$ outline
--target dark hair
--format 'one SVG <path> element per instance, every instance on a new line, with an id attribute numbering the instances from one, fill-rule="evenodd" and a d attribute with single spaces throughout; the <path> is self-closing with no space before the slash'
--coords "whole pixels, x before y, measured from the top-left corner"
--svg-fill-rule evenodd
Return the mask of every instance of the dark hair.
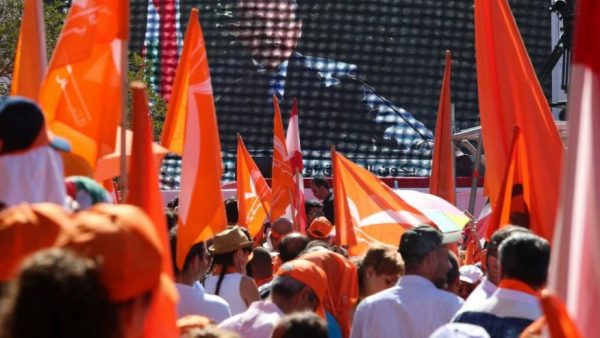
<path id="1" fill-rule="evenodd" d="M 290 261 L 298 257 L 301 252 L 306 248 L 309 242 L 308 237 L 299 233 L 291 233 L 282 238 L 279 244 L 278 248 L 279 252 L 279 257 L 283 263 Z"/>
<path id="2" fill-rule="evenodd" d="M 509 278 L 516 279 L 525 283 L 535 289 L 539 289 L 546 283 L 550 258 L 550 244 L 544 239 L 531 233 L 520 233 L 509 237 L 501 244 L 499 249 L 500 255 L 500 266 L 503 278 Z"/>
<path id="3" fill-rule="evenodd" d="M 108 292 L 102 283 L 100 274 L 101 265 L 92 259 L 80 256 L 66 249 L 53 248 L 39 252 L 25 261 L 19 274 L 5 300 L 0 328 L 0 337 L 75 337 L 101 338 L 122 336 L 118 314 L 118 305 L 111 303 Z"/>
<path id="4" fill-rule="evenodd" d="M 174 209 L 168 208 L 165 210 L 165 214 L 168 230 L 166 231 L 169 231 L 176 226 L 177 226 L 178 222 L 178 216 Z"/>
<path id="5" fill-rule="evenodd" d="M 530 231 L 524 227 L 513 225 L 509 225 L 499 229 L 493 233 L 487 246 L 486 259 L 491 256 L 498 257 L 498 249 L 501 243 L 508 238 L 513 235 L 521 233 L 530 233 Z"/>
<path id="6" fill-rule="evenodd" d="M 282 328 L 284 330 L 280 338 L 303 338 L 307 337 L 316 338 L 327 338 L 328 336 L 327 324 L 321 317 L 311 312 L 306 311 L 304 312 L 297 312 L 283 317 L 277 325 L 278 328 Z"/>
<path id="7" fill-rule="evenodd" d="M 297 295 L 303 288 L 307 288 L 311 291 L 309 300 L 314 303 L 318 303 L 318 298 L 312 289 L 305 284 L 289 276 L 278 276 L 273 280 L 271 292 L 271 296 L 279 296 L 285 299 L 290 299 Z"/>
<path id="8" fill-rule="evenodd" d="M 453 251 L 449 251 L 449 259 L 451 266 L 451 267 L 448 271 L 446 279 L 446 284 L 449 285 L 456 281 L 460 276 L 459 263 L 457 258 Z"/>
<path id="9" fill-rule="evenodd" d="M 406 267 L 413 267 L 421 263 L 426 256 L 431 252 L 436 250 L 443 243 L 443 235 L 436 229 L 428 225 L 420 225 L 418 226 L 406 231 L 402 234 L 399 247 L 399 251 L 404 261 Z"/>
<path id="10" fill-rule="evenodd" d="M 305 209 L 307 212 L 312 208 L 322 208 L 322 204 L 320 201 L 312 199 L 312 200 L 305 201 Z"/>
<path id="11" fill-rule="evenodd" d="M 265 278 L 273 275 L 273 268 L 272 259 L 270 254 L 268 250 L 260 246 L 253 249 L 253 258 L 249 262 L 247 267 L 247 271 L 249 276 L 255 278 Z"/>
<path id="12" fill-rule="evenodd" d="M 226 213 L 227 220 L 228 224 L 237 224 L 239 218 L 237 200 L 235 197 L 232 197 L 228 198 L 224 201 Z"/>
<path id="13" fill-rule="evenodd" d="M 191 263 L 192 259 L 198 256 L 202 258 L 205 255 L 204 242 L 197 243 L 192 246 L 188 252 L 186 256 L 184 261 L 183 268 L 180 270 L 177 265 L 177 242 L 178 226 L 174 226 L 169 232 L 169 236 L 172 262 L 174 274 L 179 274 L 188 270 Z"/>
<path id="14" fill-rule="evenodd" d="M 237 251 L 234 251 L 215 255 L 214 254 L 213 258 L 210 269 L 209 268 L 209 273 L 212 273 L 217 265 L 221 265 L 221 269 L 219 275 L 215 290 L 215 295 L 219 295 L 221 285 L 226 274 L 227 274 L 227 270 L 229 266 L 234 266 L 234 257 Z"/>
<path id="15" fill-rule="evenodd" d="M 323 187 L 329 189 L 330 189 L 330 185 L 329 184 L 325 178 L 320 176 L 319 176 L 312 178 L 312 182 L 315 186 L 319 187 Z"/>
<path id="16" fill-rule="evenodd" d="M 176 196 L 176 197 L 169 201 L 167 205 L 168 208 L 173 209 L 177 208 L 179 205 L 179 196 Z"/>

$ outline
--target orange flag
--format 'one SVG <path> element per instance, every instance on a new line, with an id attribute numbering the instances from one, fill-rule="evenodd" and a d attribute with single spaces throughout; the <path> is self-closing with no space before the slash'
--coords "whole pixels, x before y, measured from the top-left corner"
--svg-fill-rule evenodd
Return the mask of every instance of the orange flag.
<path id="1" fill-rule="evenodd" d="M 127 51 L 129 2 L 120 0 L 86 0 L 88 1 L 74 1 L 65 22 L 40 92 L 40 103 L 46 116 L 46 120 L 53 132 L 69 140 L 73 148 L 73 153 L 86 161 L 93 171 L 99 158 L 114 151 L 117 127 L 120 123 L 124 100 L 124 85 L 127 68 Z"/>
<path id="2" fill-rule="evenodd" d="M 189 111 L 195 109 L 190 103 L 190 80 L 192 73 L 199 71 L 192 66 L 198 65 L 197 60 L 202 57 L 206 58 L 206 50 L 201 27 L 198 16 L 198 10 L 194 8 L 191 12 L 188 23 L 183 46 L 183 50 L 176 71 L 175 78 L 161 138 L 161 144 L 172 152 L 180 155 L 183 153 L 184 145 L 185 129 L 186 117 Z M 210 82 L 203 84 L 210 85 Z"/>
<path id="3" fill-rule="evenodd" d="M 25 0 L 21 25 L 16 52 L 10 95 L 16 95 L 26 97 L 37 102 L 41 84 L 45 74 L 47 65 L 46 52 L 45 33 L 43 15 L 43 5 L 42 0 Z"/>
<path id="4" fill-rule="evenodd" d="M 247 228 L 253 238 L 261 232 L 263 224 L 269 219 L 271 194 L 271 190 L 259 170 L 256 164 L 248 152 L 243 142 L 242 137 L 238 134 L 236 174 L 237 186 L 238 213 L 239 215 L 238 224 Z"/>
<path id="5" fill-rule="evenodd" d="M 162 197 L 158 185 L 158 163 L 154 161 L 154 155 L 152 149 L 152 132 L 148 109 L 148 103 L 144 84 L 137 82 L 132 84 L 133 108 L 133 127 L 134 131 L 131 164 L 129 179 L 129 193 L 127 199 L 127 203 L 135 205 L 143 209 L 153 221 L 160 238 L 163 248 L 162 270 L 173 280 L 172 263 L 167 233 L 167 228 L 163 211 Z M 171 295 L 177 292 L 172 290 L 168 294 L 163 290 L 159 290 L 152 303 L 144 327 L 144 337 L 179 337 L 179 332 L 176 326 L 177 315 L 176 310 L 177 299 L 173 299 Z"/>
<path id="6" fill-rule="evenodd" d="M 485 237 L 490 238 L 494 231 L 509 224 L 520 225 L 529 228 L 536 234 L 544 234 L 548 235 L 550 231 L 548 225 L 543 223 L 543 219 L 539 213 L 539 209 L 532 208 L 533 204 L 532 195 L 532 173 L 527 169 L 526 162 L 529 155 L 524 144 L 524 134 L 519 127 L 515 127 L 509 161 L 507 164 L 502 182 L 502 189 L 497 202 L 492 209 L 492 214 Z"/>
<path id="7" fill-rule="evenodd" d="M 455 164 L 454 148 L 452 136 L 451 123 L 452 113 L 450 89 L 451 69 L 451 56 L 450 51 L 446 51 L 446 60 L 438 111 L 435 135 L 432 163 L 432 170 L 430 180 L 430 193 L 446 200 L 454 205 L 456 204 L 455 173 L 454 162 Z"/>
<path id="8" fill-rule="evenodd" d="M 292 209 L 293 203 L 293 194 L 295 190 L 293 175 L 287 154 L 286 141 L 279 105 L 277 97 L 273 94 L 274 112 L 274 144 L 272 174 L 271 219 L 274 221 L 281 217 L 285 217 L 293 221 L 293 213 Z M 299 224 L 293 224 L 298 228 Z"/>
<path id="9" fill-rule="evenodd" d="M 563 145 L 546 99 L 539 83 L 510 9 L 506 0 L 475 0 L 475 44 L 477 64 L 478 92 L 484 147 L 486 155 L 486 176 L 485 182 L 492 206 L 497 204 L 501 196 L 504 171 L 510 159 L 511 136 L 514 126 L 520 126 L 523 132 L 523 145 L 527 153 L 524 166 L 531 175 L 530 195 L 533 203 L 529 205 L 530 211 L 538 217 L 535 221 L 545 225 L 538 234 L 551 241 L 558 202 L 560 174 L 563 151 Z"/>
<path id="10" fill-rule="evenodd" d="M 561 300 L 556 296 L 546 291 L 544 291 L 540 301 L 544 314 L 546 318 L 546 322 L 550 332 L 550 336 L 553 338 L 579 338 L 583 337 L 579 330 L 569 315 L 565 306 Z"/>
<path id="11" fill-rule="evenodd" d="M 406 202 L 384 183 L 367 170 L 353 163 L 334 150 L 332 154 L 333 172 L 333 182 L 335 194 L 334 205 L 336 224 L 336 240 L 339 245 L 353 246 L 358 244 L 357 237 L 363 242 L 381 242 L 397 246 L 401 236 L 405 229 L 425 223 L 432 223 L 427 217 Z"/>
<path id="12" fill-rule="evenodd" d="M 187 79 L 185 95 L 188 106 L 185 116 L 185 124 L 182 167 L 179 218 L 179 235 L 177 243 L 177 264 L 181 269 L 189 249 L 196 243 L 209 239 L 215 234 L 225 229 L 227 224 L 223 198 L 221 190 L 222 167 L 220 141 L 211 83 L 204 39 L 199 26 L 197 10 L 193 9 L 191 13 L 188 27 L 197 25 L 197 28 L 189 28 L 189 32 L 194 38 L 186 37 L 186 41 L 194 41 L 195 47 L 194 57 L 190 59 L 182 59 L 181 62 L 188 62 L 189 75 Z"/>

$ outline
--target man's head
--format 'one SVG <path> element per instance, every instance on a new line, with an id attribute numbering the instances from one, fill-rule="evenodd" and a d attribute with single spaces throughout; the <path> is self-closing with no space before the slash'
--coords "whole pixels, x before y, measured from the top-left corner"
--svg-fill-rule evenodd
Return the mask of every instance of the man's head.
<path id="1" fill-rule="evenodd" d="M 233 197 L 232 197 L 230 198 L 229 198 L 224 201 L 225 205 L 226 214 L 227 220 L 227 224 L 233 226 L 237 225 L 239 216 L 238 211 L 237 199 Z"/>
<path id="2" fill-rule="evenodd" d="M 272 337 L 275 338 L 302 338 L 306 337 L 317 338 L 328 338 L 327 323 L 320 317 L 311 312 L 299 312 L 283 317 L 274 329 Z"/>
<path id="3" fill-rule="evenodd" d="M 465 265 L 460 267 L 460 281 L 459 296 L 465 299 L 467 298 L 479 283 L 483 276 L 483 272 L 475 265 Z"/>
<path id="4" fill-rule="evenodd" d="M 487 247 L 486 258 L 485 256 L 486 263 L 487 277 L 489 281 L 498 286 L 500 279 L 500 266 L 498 249 L 502 242 L 513 235 L 521 233 L 529 233 L 528 229 L 519 226 L 509 225 L 498 230 L 491 236 L 490 241 Z"/>
<path id="5" fill-rule="evenodd" d="M 280 255 L 279 256 L 282 262 L 287 262 L 292 260 L 298 257 L 301 252 L 305 249 L 309 242 L 309 238 L 306 236 L 299 233 L 291 233 L 283 237 L 278 247 Z"/>
<path id="6" fill-rule="evenodd" d="M 459 264 L 458 259 L 454 253 L 450 251 L 449 254 L 449 259 L 451 266 L 447 274 L 446 282 L 442 285 L 437 285 L 438 288 L 443 289 L 447 291 L 459 295 L 459 288 L 460 282 L 459 275 L 460 277 L 459 268 Z"/>
<path id="7" fill-rule="evenodd" d="M 169 236 L 172 262 L 173 270 L 176 276 L 176 280 L 180 283 L 185 284 L 191 284 L 196 280 L 200 279 L 205 274 L 208 267 L 208 254 L 204 242 L 197 243 L 192 246 L 188 252 L 184 261 L 183 267 L 180 271 L 176 263 L 178 226 L 174 226 L 169 232 Z"/>
<path id="8" fill-rule="evenodd" d="M 311 190 L 314 196 L 320 200 L 324 200 L 329 195 L 330 191 L 330 187 L 326 179 L 325 179 L 321 177 L 316 177 L 314 178 L 313 178 L 310 184 Z"/>
<path id="9" fill-rule="evenodd" d="M 516 279 L 528 285 L 536 290 L 543 288 L 547 279 L 550 256 L 550 244 L 544 239 L 531 233 L 524 233 L 514 235 L 508 238 L 501 244 L 499 249 L 500 255 L 500 270 L 502 279 Z"/>
<path id="10" fill-rule="evenodd" d="M 360 292 L 361 296 L 366 297 L 378 292 L 384 290 L 393 286 L 404 272 L 404 263 L 400 255 L 395 248 L 390 246 L 378 245 L 374 245 L 367 251 L 365 255 L 358 263 L 358 279 Z"/>
<path id="11" fill-rule="evenodd" d="M 240 43 L 250 51 L 252 57 L 267 69 L 275 69 L 282 63 L 289 58 L 294 51 L 301 35 L 302 22 L 297 15 L 297 4 L 295 0 L 238 0 L 235 7 L 235 21 L 230 28 Z"/>
<path id="12" fill-rule="evenodd" d="M 406 274 L 412 274 L 419 275 L 429 280 L 436 285 L 443 285 L 446 280 L 448 271 L 451 267 L 449 259 L 449 253 L 446 239 L 439 231 L 428 225 L 421 225 L 403 233 L 400 243 L 399 250 L 405 263 Z"/>
<path id="13" fill-rule="evenodd" d="M 270 232 L 269 236 L 273 247 L 273 250 L 277 251 L 282 238 L 289 234 L 293 232 L 293 223 L 288 219 L 283 217 L 278 219 L 271 225 Z"/>
<path id="14" fill-rule="evenodd" d="M 272 258 L 269 252 L 263 247 L 259 246 L 253 249 L 253 257 L 248 264 L 248 271 L 251 271 L 253 279 L 259 284 L 258 282 L 265 279 L 272 278 L 273 274 L 273 267 Z"/>
<path id="15" fill-rule="evenodd" d="M 310 200 L 305 202 L 305 208 L 307 224 L 311 224 L 314 219 L 318 217 L 324 216 L 322 204 L 319 201 L 315 200 Z"/>
<path id="16" fill-rule="evenodd" d="M 324 318 L 324 311 L 321 304 L 326 295 L 327 285 L 327 278 L 324 271 L 314 263 L 300 259 L 284 263 L 277 272 L 277 276 L 274 281 L 271 293 L 271 299 L 285 314 L 304 310 L 315 311 Z"/>

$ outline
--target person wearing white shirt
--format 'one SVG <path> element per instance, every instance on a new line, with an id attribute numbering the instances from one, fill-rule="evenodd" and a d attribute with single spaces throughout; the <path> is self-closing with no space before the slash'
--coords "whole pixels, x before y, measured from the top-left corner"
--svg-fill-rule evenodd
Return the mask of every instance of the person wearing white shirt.
<path id="1" fill-rule="evenodd" d="M 486 275 L 481 282 L 472 292 L 466 300 L 459 312 L 460 313 L 479 306 L 485 302 L 495 292 L 500 281 L 500 273 L 498 253 L 498 249 L 501 243 L 511 236 L 520 233 L 529 233 L 528 229 L 519 226 L 509 225 L 494 232 L 487 247 L 486 255 L 485 257 Z"/>
<path id="2" fill-rule="evenodd" d="M 543 315 L 539 301 L 539 292 L 544 286 L 547 279 L 550 256 L 550 244 L 544 239 L 531 233 L 521 233 L 508 237 L 499 248 L 500 259 L 501 280 L 496 291 L 487 300 L 477 307 L 461 313 L 455 318 L 453 322 L 466 323 L 481 326 L 487 331 L 492 338 L 499 337 L 505 338 L 519 337 L 525 328 Z"/>
<path id="3" fill-rule="evenodd" d="M 207 251 L 204 242 L 197 243 L 191 247 L 186 256 L 182 269 L 177 266 L 176 261 L 177 231 L 177 225 L 171 229 L 169 234 L 173 265 L 174 273 L 175 271 L 176 286 L 179 296 L 179 302 L 177 305 L 177 315 L 179 319 L 188 315 L 201 315 L 207 317 L 213 321 L 219 323 L 231 316 L 230 306 L 225 300 L 218 296 L 207 294 L 198 279 L 206 273 L 208 266 Z"/>
<path id="4" fill-rule="evenodd" d="M 449 241 L 437 230 L 427 225 L 422 225 L 407 231 L 402 235 L 399 250 L 405 263 L 405 276 L 401 277 L 396 286 L 368 297 L 360 303 L 356 311 L 351 334 L 351 338 L 367 338 L 371 337 L 384 338 L 390 337 L 423 338 L 429 337 L 437 328 L 449 322 L 456 312 L 462 306 L 462 301 L 458 296 L 439 289 L 435 285 L 443 285 L 450 267 L 448 245 Z"/>

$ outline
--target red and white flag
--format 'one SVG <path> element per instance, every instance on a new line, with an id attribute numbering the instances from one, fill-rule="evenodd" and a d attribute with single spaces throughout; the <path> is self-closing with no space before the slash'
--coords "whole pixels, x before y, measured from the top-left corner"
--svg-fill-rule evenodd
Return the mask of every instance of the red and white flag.
<path id="1" fill-rule="evenodd" d="M 600 2 L 592 0 L 579 0 L 575 27 L 574 52 L 568 110 L 569 124 L 569 143 L 562 178 L 562 191 L 554 238 L 550 271 L 550 287 L 557 291 L 566 303 L 568 311 L 584 337 L 592 337 L 597 335 L 600 329 L 596 308 L 600 301 L 600 209 L 600 110 L 600 45 L 597 40 L 600 35 Z"/>
<path id="2" fill-rule="evenodd" d="M 286 136 L 286 146 L 288 154 L 288 161 L 291 167 L 295 188 L 296 188 L 293 194 L 294 214 L 294 223 L 299 225 L 301 233 L 305 233 L 307 224 L 306 223 L 305 205 L 304 186 L 304 182 L 302 174 L 303 168 L 303 163 L 301 149 L 297 100 L 294 99 Z"/>

